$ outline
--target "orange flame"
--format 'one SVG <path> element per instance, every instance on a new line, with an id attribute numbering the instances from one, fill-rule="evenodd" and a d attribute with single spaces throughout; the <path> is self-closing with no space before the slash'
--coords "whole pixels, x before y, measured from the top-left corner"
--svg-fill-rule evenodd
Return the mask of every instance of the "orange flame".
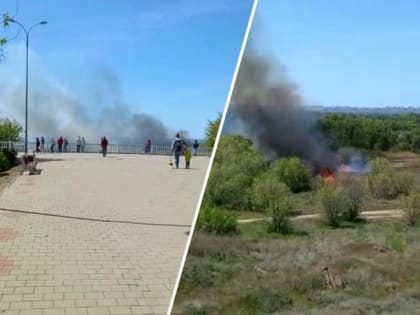
<path id="1" fill-rule="evenodd" d="M 326 168 L 321 171 L 321 175 L 324 180 L 326 183 L 330 183 L 334 182 L 335 178 L 335 176 L 332 170 L 328 168 Z"/>

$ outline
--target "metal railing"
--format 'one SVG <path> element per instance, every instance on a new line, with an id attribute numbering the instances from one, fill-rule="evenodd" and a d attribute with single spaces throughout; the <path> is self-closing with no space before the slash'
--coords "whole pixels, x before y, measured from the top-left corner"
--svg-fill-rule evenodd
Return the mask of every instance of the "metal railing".
<path id="1" fill-rule="evenodd" d="M 108 153 L 113 154 L 145 154 L 145 146 L 137 145 L 109 144 L 107 150 Z M 171 144 L 153 144 L 152 146 L 151 155 L 169 155 L 171 150 Z M 0 141 L 0 149 L 7 148 L 11 149 L 12 148 L 16 149 L 19 152 L 24 152 L 24 142 Z M 101 153 L 101 148 L 100 144 L 87 143 L 82 149 L 81 147 L 81 153 Z M 62 146 L 62 152 L 71 153 L 77 153 L 77 147 L 76 143 L 69 143 L 67 147 Z M 211 148 L 205 147 L 201 144 L 198 150 L 198 156 L 211 156 Z M 36 142 L 28 142 L 28 152 L 36 151 Z M 44 146 L 44 152 L 52 152 L 51 148 L 51 144 L 46 143 Z M 54 153 L 58 153 L 58 146 L 59 145 L 55 144 L 53 149 Z M 194 151 L 192 148 L 193 154 L 194 156 Z"/>

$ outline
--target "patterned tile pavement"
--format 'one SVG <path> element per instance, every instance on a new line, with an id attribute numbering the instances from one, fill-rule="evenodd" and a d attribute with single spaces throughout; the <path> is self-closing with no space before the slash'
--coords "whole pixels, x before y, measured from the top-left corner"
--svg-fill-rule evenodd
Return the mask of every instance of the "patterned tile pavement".
<path id="1" fill-rule="evenodd" d="M 22 175 L 0 195 L 0 208 L 39 212 L 56 215 L 86 218 L 91 220 L 6 211 L 0 210 L 0 314 L 73 314 L 166 314 L 187 239 L 186 231 L 191 223 L 201 189 L 209 159 L 200 157 L 192 160 L 192 169 L 171 170 L 166 156 L 110 155 L 106 158 L 93 154 L 47 154 L 44 161 L 39 163 L 42 173 L 35 176 Z M 138 222 L 158 224 L 173 224 L 181 226 L 143 225 Z M 97 219 L 115 221 L 111 222 L 94 221 Z"/>

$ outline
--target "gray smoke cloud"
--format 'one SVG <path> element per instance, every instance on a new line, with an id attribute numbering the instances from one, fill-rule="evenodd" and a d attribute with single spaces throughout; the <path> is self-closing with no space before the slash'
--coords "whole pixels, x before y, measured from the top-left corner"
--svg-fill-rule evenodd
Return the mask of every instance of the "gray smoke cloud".
<path id="1" fill-rule="evenodd" d="M 316 169 L 323 167 L 335 168 L 336 163 L 334 154 L 328 149 L 322 136 L 316 127 L 316 118 L 305 109 L 303 98 L 299 93 L 297 85 L 292 82 L 287 78 L 285 68 L 272 58 L 258 54 L 255 49 L 253 39 L 247 46 L 240 66 L 224 128 L 224 133 L 239 133 L 251 138 L 260 151 L 264 153 L 267 158 L 272 159 L 278 157 L 297 156 L 303 159 Z"/>
<path id="2" fill-rule="evenodd" d="M 37 64 L 35 55 L 30 79 L 29 108 L 29 137 L 31 142 L 37 136 L 52 137 L 66 136 L 73 143 L 78 136 L 84 136 L 87 142 L 97 143 L 102 136 L 107 136 L 111 143 L 130 144 L 144 144 L 149 138 L 155 143 L 164 143 L 174 136 L 177 130 L 172 130 L 157 118 L 145 113 L 137 113 L 130 110 L 130 106 L 124 102 L 118 77 L 111 71 L 107 69 L 97 69 L 93 75 L 93 79 L 89 80 L 86 86 L 86 99 L 74 94 L 72 90 L 50 76 L 41 66 Z M 24 125 L 24 109 L 25 91 L 20 72 L 17 61 L 11 60 L 9 65 L 7 59 L 0 69 L 0 116 L 16 119 Z M 88 110 L 91 104 L 99 105 L 100 110 L 93 113 Z M 184 138 L 188 136 L 188 132 L 183 131 Z"/>

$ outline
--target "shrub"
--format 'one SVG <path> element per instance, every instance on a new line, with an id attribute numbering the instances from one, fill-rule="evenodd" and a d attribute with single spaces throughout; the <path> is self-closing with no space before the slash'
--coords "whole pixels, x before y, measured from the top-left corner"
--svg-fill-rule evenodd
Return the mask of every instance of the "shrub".
<path id="1" fill-rule="evenodd" d="M 271 219 L 269 223 L 268 231 L 273 232 L 285 234 L 290 232 L 291 228 L 289 218 L 293 209 L 290 201 L 288 197 L 272 202 L 268 205 L 267 212 Z"/>
<path id="2" fill-rule="evenodd" d="M 5 171 L 9 169 L 9 162 L 6 156 L 3 152 L 0 152 L 0 172 L 1 172 Z"/>
<path id="3" fill-rule="evenodd" d="M 290 191 L 288 187 L 277 179 L 273 172 L 267 171 L 254 180 L 252 193 L 253 199 L 253 203 L 254 209 L 261 211 L 266 211 L 270 204 L 283 198 L 288 195 Z"/>
<path id="4" fill-rule="evenodd" d="M 225 135 L 221 137 L 207 186 L 205 199 L 208 204 L 221 207 L 232 210 L 247 210 L 251 208 L 252 204 L 252 184 L 254 180 L 265 168 L 265 162 L 262 155 L 252 147 L 252 142 L 247 139 L 240 136 Z"/>
<path id="5" fill-rule="evenodd" d="M 368 177 L 368 184 L 370 193 L 376 198 L 393 199 L 397 198 L 400 195 L 407 195 L 410 191 L 413 185 L 413 178 L 410 174 L 402 172 L 397 172 L 393 169 L 391 165 L 386 159 L 382 158 L 375 158 L 371 163 L 371 172 Z"/>
<path id="6" fill-rule="evenodd" d="M 324 186 L 319 192 L 319 196 L 324 212 L 324 218 L 327 224 L 333 227 L 338 227 L 342 218 L 343 213 L 348 206 L 348 199 L 343 188 L 338 186 Z"/>
<path id="7" fill-rule="evenodd" d="M 227 169 L 231 166 L 222 167 L 218 166 L 212 168 L 212 172 L 208 182 L 206 193 L 206 202 L 212 206 L 221 206 L 228 209 L 235 210 L 246 210 L 251 207 L 251 187 L 252 181 L 247 174 L 240 173 L 232 174 L 230 169 Z M 229 173 L 231 176 L 227 176 Z"/>
<path id="8" fill-rule="evenodd" d="M 370 173 L 371 175 L 375 175 L 385 173 L 391 172 L 392 171 L 392 167 L 389 161 L 384 158 L 378 157 L 379 158 L 374 158 L 370 163 Z"/>
<path id="9" fill-rule="evenodd" d="M 345 186 L 343 187 L 347 205 L 343 209 L 343 219 L 347 221 L 356 221 L 360 214 L 361 209 L 361 205 L 363 200 L 364 191 L 359 182 L 349 179 L 345 181 Z"/>
<path id="10" fill-rule="evenodd" d="M 378 198 L 391 199 L 395 199 L 398 195 L 398 190 L 396 185 L 395 180 L 391 174 L 387 173 L 380 173 L 375 175 L 371 173 L 368 177 L 368 183 L 370 192 L 374 197 Z"/>
<path id="11" fill-rule="evenodd" d="M 321 189 L 325 184 L 325 180 L 321 175 L 317 175 L 313 177 L 311 181 L 311 190 L 317 191 Z"/>
<path id="12" fill-rule="evenodd" d="M 4 148 L 1 152 L 3 152 L 3 153 L 7 159 L 9 163 L 9 167 L 16 165 L 17 151 L 14 149 L 9 149 Z"/>
<path id="13" fill-rule="evenodd" d="M 411 175 L 407 173 L 397 173 L 393 170 L 392 172 L 382 173 L 374 175 L 370 174 L 368 178 L 369 189 L 372 195 L 377 198 L 390 199 L 394 199 L 401 195 L 407 195 L 411 189 L 413 185 L 413 179 Z"/>
<path id="14" fill-rule="evenodd" d="M 283 182 L 289 187 L 291 191 L 295 193 L 308 190 L 310 189 L 311 179 L 310 174 L 308 170 L 303 163 L 299 158 L 294 157 L 292 158 L 282 158 L 277 160 L 273 163 L 272 168 L 280 182 Z"/>
<path id="15" fill-rule="evenodd" d="M 200 210 L 199 218 L 197 224 L 197 229 L 204 232 L 212 234 L 220 235 L 229 234 L 233 234 L 237 232 L 237 223 L 236 216 L 232 213 L 228 211 L 219 209 L 214 207 L 205 207 Z"/>
<path id="16" fill-rule="evenodd" d="M 405 215 L 407 222 L 408 225 L 413 226 L 417 226 L 420 222 L 420 193 L 418 192 L 411 192 L 407 199 L 407 202 L 405 210 Z"/>
<path id="17" fill-rule="evenodd" d="M 414 183 L 414 180 L 413 175 L 407 172 L 397 172 L 399 173 L 395 173 L 395 179 L 397 187 L 398 193 L 402 195 L 409 195 L 413 187 Z"/>

